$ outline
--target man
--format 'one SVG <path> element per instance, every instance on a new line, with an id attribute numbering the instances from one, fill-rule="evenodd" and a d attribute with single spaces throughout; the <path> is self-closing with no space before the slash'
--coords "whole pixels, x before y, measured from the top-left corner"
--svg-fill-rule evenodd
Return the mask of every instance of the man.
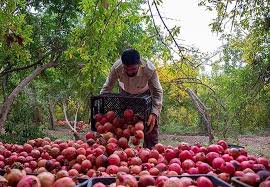
<path id="1" fill-rule="evenodd" d="M 151 95 L 152 101 L 152 110 L 147 121 L 148 129 L 144 139 L 144 147 L 151 148 L 158 143 L 158 121 L 160 114 L 162 106 L 163 91 L 160 83 L 154 66 L 151 62 L 147 61 L 141 59 L 138 51 L 134 49 L 127 49 L 122 53 L 121 58 L 114 63 L 112 67 L 108 77 L 101 91 L 101 94 L 106 93 L 110 93 L 115 85 L 116 81 L 118 81 L 120 88 L 121 92 L 133 95 L 142 94 L 147 94 Z"/>

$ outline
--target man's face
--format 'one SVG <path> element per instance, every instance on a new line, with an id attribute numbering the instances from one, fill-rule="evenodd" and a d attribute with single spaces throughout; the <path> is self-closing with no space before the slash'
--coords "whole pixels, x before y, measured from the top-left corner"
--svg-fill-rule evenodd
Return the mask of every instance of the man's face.
<path id="1" fill-rule="evenodd" d="M 137 73 L 139 68 L 139 64 L 134 64 L 136 65 L 124 65 L 124 71 L 126 72 L 127 76 L 132 77 L 136 76 Z"/>

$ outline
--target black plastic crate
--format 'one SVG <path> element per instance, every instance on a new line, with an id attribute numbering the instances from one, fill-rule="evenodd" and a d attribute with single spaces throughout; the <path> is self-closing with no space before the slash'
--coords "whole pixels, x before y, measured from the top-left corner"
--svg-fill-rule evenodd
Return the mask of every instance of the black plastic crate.
<path id="1" fill-rule="evenodd" d="M 195 175 L 188 175 L 170 176 L 167 177 L 177 177 L 179 178 L 184 177 L 189 177 L 193 179 L 197 179 L 199 177 L 204 176 L 210 179 L 214 185 L 214 187 L 231 187 L 233 186 L 224 181 L 212 175 L 204 174 L 197 174 Z M 87 187 L 91 187 L 95 184 L 99 182 L 100 182 L 106 185 L 109 185 L 117 181 L 115 177 L 96 177 L 94 178 L 89 179 L 87 186 Z M 156 179 L 157 177 L 158 176 L 153 177 Z M 137 181 L 139 178 L 140 177 L 137 177 Z"/>
<path id="2" fill-rule="evenodd" d="M 5 172 L 5 170 L 0 169 L 0 176 L 4 176 Z"/>
<path id="3" fill-rule="evenodd" d="M 89 182 L 89 179 L 78 179 L 79 184 L 76 185 L 76 187 L 87 187 Z"/>
<path id="4" fill-rule="evenodd" d="M 104 114 L 110 110 L 115 112 L 117 117 L 122 117 L 125 110 L 127 109 L 131 109 L 135 112 L 133 113 L 137 115 L 142 119 L 144 119 L 144 124 L 146 124 L 146 121 L 148 117 L 151 112 L 152 107 L 151 96 L 147 95 L 139 96 L 135 96 L 115 94 L 102 94 L 104 95 L 95 96 L 91 97 L 91 129 L 92 131 L 96 131 L 95 122 L 96 124 L 95 118 L 94 120 L 95 115 L 99 113 Z"/>
<path id="5" fill-rule="evenodd" d="M 239 177 L 232 177 L 231 180 L 233 186 L 236 187 L 254 187 L 252 186 L 247 184 L 240 181 Z"/>
<path id="6" fill-rule="evenodd" d="M 237 149 L 241 148 L 245 148 L 245 147 L 238 145 L 232 144 L 228 144 L 228 147 L 231 148 L 239 148 Z"/>

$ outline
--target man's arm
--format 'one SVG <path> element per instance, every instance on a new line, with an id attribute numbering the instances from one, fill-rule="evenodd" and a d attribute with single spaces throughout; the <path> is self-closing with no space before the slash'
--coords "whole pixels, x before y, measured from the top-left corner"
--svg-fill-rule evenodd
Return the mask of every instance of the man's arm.
<path id="1" fill-rule="evenodd" d="M 152 76 L 148 82 L 148 84 L 152 97 L 152 113 L 156 115 L 157 116 L 159 116 L 162 108 L 163 94 L 163 90 L 162 88 L 156 72 L 155 70 Z"/>
<path id="2" fill-rule="evenodd" d="M 117 81 L 117 76 L 116 71 L 114 67 L 112 67 L 110 72 L 106 80 L 106 81 L 103 86 L 100 92 L 100 94 L 109 93 L 111 93 L 116 81 Z"/>

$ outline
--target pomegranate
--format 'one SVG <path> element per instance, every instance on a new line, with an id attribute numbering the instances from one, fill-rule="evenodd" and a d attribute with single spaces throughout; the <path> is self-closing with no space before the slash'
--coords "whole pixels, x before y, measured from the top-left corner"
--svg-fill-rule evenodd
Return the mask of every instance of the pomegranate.
<path id="1" fill-rule="evenodd" d="M 226 162 L 222 164 L 220 169 L 221 171 L 222 172 L 227 173 L 231 175 L 233 175 L 235 171 L 235 169 L 232 163 L 228 162 Z"/>
<path id="2" fill-rule="evenodd" d="M 123 172 L 128 174 L 129 172 L 129 168 L 126 166 L 121 166 L 118 168 L 118 172 Z"/>
<path id="3" fill-rule="evenodd" d="M 7 179 L 8 183 L 8 185 L 12 186 L 16 186 L 19 181 L 25 176 L 26 176 L 26 173 L 18 169 L 9 169 L 5 172 L 7 173 L 3 176 Z"/>
<path id="4" fill-rule="evenodd" d="M 141 158 L 142 162 L 147 162 L 149 158 L 149 151 L 145 149 L 142 149 L 139 153 L 139 157 Z"/>
<path id="5" fill-rule="evenodd" d="M 257 186 L 255 185 L 259 182 L 260 178 L 257 174 L 253 173 L 248 173 L 244 174 L 241 178 L 240 176 L 240 181 L 253 186 Z"/>
<path id="6" fill-rule="evenodd" d="M 123 132 L 122 132 L 124 137 L 128 139 L 129 138 L 131 134 L 130 129 L 126 128 L 128 129 L 124 129 Z"/>
<path id="7" fill-rule="evenodd" d="M 208 172 L 212 171 L 212 169 L 210 165 L 206 163 L 200 163 L 199 165 L 198 163 L 198 167 L 199 173 L 203 174 L 207 174 Z"/>
<path id="8" fill-rule="evenodd" d="M 117 174 L 119 170 L 119 167 L 115 165 L 109 165 L 106 170 L 106 174 L 107 173 L 110 175 Z"/>
<path id="9" fill-rule="evenodd" d="M 108 160 L 106 156 L 104 155 L 99 155 L 96 159 L 95 164 L 96 162 L 96 167 L 101 167 L 102 166 L 106 167 L 108 163 Z"/>
<path id="10" fill-rule="evenodd" d="M 165 187 L 183 187 L 183 185 L 180 179 L 176 177 L 173 177 L 169 178 L 169 179 L 165 181 L 164 186 Z"/>
<path id="11" fill-rule="evenodd" d="M 74 169 L 70 169 L 68 172 L 69 176 L 76 177 L 80 174 L 79 173 L 78 170 Z"/>
<path id="12" fill-rule="evenodd" d="M 93 139 L 95 138 L 95 133 L 93 132 L 87 132 L 87 134 L 85 136 L 86 140 Z"/>
<path id="13" fill-rule="evenodd" d="M 235 168 L 235 170 L 240 170 L 241 168 L 241 166 L 239 162 L 235 160 L 231 160 L 230 163 L 232 163 Z"/>
<path id="14" fill-rule="evenodd" d="M 240 163 L 244 161 L 247 161 L 248 160 L 246 156 L 242 155 L 239 155 L 236 159 L 236 161 L 240 162 Z"/>
<path id="15" fill-rule="evenodd" d="M 69 175 L 67 171 L 65 170 L 61 170 L 57 172 L 55 178 L 57 180 L 60 178 L 64 177 L 68 177 Z"/>
<path id="16" fill-rule="evenodd" d="M 196 183 L 197 181 L 197 186 L 200 187 L 213 187 L 213 184 L 210 179 L 206 178 L 208 177 L 200 176 L 202 177 L 197 178 Z"/>
<path id="17" fill-rule="evenodd" d="M 129 159 L 128 162 L 129 165 L 141 165 L 142 163 L 141 159 L 138 157 L 133 157 Z"/>
<path id="18" fill-rule="evenodd" d="M 264 181 L 258 186 L 261 187 L 270 187 L 270 180 L 266 180 L 268 181 Z"/>
<path id="19" fill-rule="evenodd" d="M 179 158 L 174 158 L 170 160 L 169 164 L 176 163 L 180 165 L 181 165 L 181 162 Z"/>
<path id="20" fill-rule="evenodd" d="M 121 120 L 117 117 L 113 119 L 112 123 L 115 128 L 117 128 L 121 126 L 120 121 Z"/>
<path id="21" fill-rule="evenodd" d="M 215 169 L 220 169 L 223 163 L 224 165 L 225 161 L 220 157 L 216 157 L 218 158 L 214 158 L 212 162 L 212 167 Z"/>
<path id="22" fill-rule="evenodd" d="M 113 126 L 110 122 L 106 122 L 103 127 L 104 127 L 104 132 L 111 132 L 113 127 Z"/>
<path id="23" fill-rule="evenodd" d="M 235 171 L 234 176 L 239 177 L 240 177 L 244 175 L 243 171 Z"/>
<path id="24" fill-rule="evenodd" d="M 183 187 L 187 187 L 191 185 L 193 185 L 194 181 L 189 177 L 181 177 L 180 180 L 183 185 Z"/>
<path id="25" fill-rule="evenodd" d="M 88 160 L 83 160 L 81 164 L 81 169 L 82 171 L 86 171 L 90 169 L 92 167 L 92 163 Z"/>
<path id="26" fill-rule="evenodd" d="M 64 187 L 62 186 L 69 187 L 75 187 L 76 185 L 74 181 L 73 182 L 72 178 L 68 177 L 63 177 L 59 179 L 54 182 L 53 187 Z"/>
<path id="27" fill-rule="evenodd" d="M 119 156 L 117 154 L 113 154 L 108 157 L 108 161 L 109 165 L 114 165 L 119 166 L 120 165 L 120 161 L 121 161 Z"/>
<path id="28" fill-rule="evenodd" d="M 149 158 L 148 161 L 148 163 L 151 163 L 155 165 L 159 162 L 154 158 Z"/>
<path id="29" fill-rule="evenodd" d="M 30 154 L 32 157 L 36 159 L 40 157 L 40 151 L 36 150 L 38 149 L 33 149 Z"/>
<path id="30" fill-rule="evenodd" d="M 189 173 L 187 174 L 199 174 L 199 172 L 198 168 L 192 167 L 193 168 L 189 168 L 187 172 Z"/>
<path id="31" fill-rule="evenodd" d="M 223 157 L 224 161 L 229 162 L 234 159 L 233 158 L 232 156 L 228 154 L 224 154 L 223 156 L 222 154 L 222 159 Z"/>
<path id="32" fill-rule="evenodd" d="M 139 174 L 139 176 L 146 175 L 150 175 L 150 173 L 146 170 L 142 170 Z"/>
<path id="33" fill-rule="evenodd" d="M 226 173 L 220 173 L 219 175 L 218 173 L 218 178 L 222 179 L 224 181 L 229 183 L 230 181 L 230 174 Z"/>
<path id="34" fill-rule="evenodd" d="M 170 171 L 174 171 L 178 174 L 179 174 L 183 171 L 182 170 L 179 164 L 175 163 L 171 163 L 173 164 L 170 164 L 168 170 Z"/>
<path id="35" fill-rule="evenodd" d="M 154 148 L 156 150 L 160 153 L 158 154 L 162 154 L 165 150 L 164 146 L 161 144 L 159 143 L 155 145 Z"/>
<path id="36" fill-rule="evenodd" d="M 191 168 L 195 166 L 195 164 L 192 160 L 188 159 L 186 161 L 185 159 L 182 163 L 182 167 L 184 170 L 185 171 L 186 171 Z"/>
<path id="37" fill-rule="evenodd" d="M 134 115 L 133 110 L 129 109 L 126 109 L 124 112 L 124 117 L 127 121 L 131 121 L 132 120 Z"/>
<path id="38" fill-rule="evenodd" d="M 149 175 L 143 175 L 141 176 L 140 176 L 138 185 L 139 187 L 152 186 L 155 184 L 155 180 L 153 176 Z"/>
<path id="39" fill-rule="evenodd" d="M 150 175 L 155 176 L 159 175 L 160 172 L 158 171 L 160 170 L 155 167 L 152 168 L 151 167 L 149 171 Z"/>
<path id="40" fill-rule="evenodd" d="M 228 144 L 223 140 L 220 140 L 216 143 L 221 146 L 222 146 L 225 151 L 228 147 Z"/>
<path id="41" fill-rule="evenodd" d="M 266 168 L 270 167 L 269 166 L 269 162 L 267 158 L 263 157 L 259 157 L 258 159 L 257 157 L 257 163 L 259 164 L 263 164 L 265 167 Z"/>
<path id="42" fill-rule="evenodd" d="M 78 171 L 80 174 L 81 170 L 81 165 L 77 163 L 75 163 L 72 167 L 72 169 L 74 169 Z"/>
<path id="43" fill-rule="evenodd" d="M 76 158 L 77 154 L 76 153 L 76 149 L 73 147 L 69 147 L 65 149 L 64 149 L 61 154 L 68 160 L 70 161 L 71 160 Z"/>
<path id="44" fill-rule="evenodd" d="M 92 186 L 95 187 L 105 187 L 107 186 L 100 182 L 97 183 Z"/>
<path id="45" fill-rule="evenodd" d="M 165 182 L 169 179 L 167 176 L 161 176 L 157 177 L 157 178 L 155 182 L 155 186 L 158 187 L 163 187 Z"/>
<path id="46" fill-rule="evenodd" d="M 138 187 L 138 184 L 136 178 L 134 176 L 127 174 L 126 174 L 121 173 L 117 174 L 116 182 L 116 186 L 122 185 L 125 186 L 134 187 Z"/>
<path id="47" fill-rule="evenodd" d="M 100 134 L 104 133 L 104 126 L 103 125 L 99 125 L 98 127 L 97 125 L 97 132 Z"/>
<path id="48" fill-rule="evenodd" d="M 209 152 L 206 156 L 207 162 L 210 164 L 212 164 L 212 161 L 216 158 L 220 157 L 219 153 L 215 152 Z"/>
<path id="49" fill-rule="evenodd" d="M 166 161 L 169 161 L 174 158 L 176 157 L 176 155 L 173 149 L 166 149 L 164 153 L 164 157 L 168 160 Z"/>
<path id="50" fill-rule="evenodd" d="M 136 153 L 135 152 L 133 149 L 129 148 L 125 149 L 124 151 L 127 155 L 127 157 L 134 157 Z"/>
<path id="51" fill-rule="evenodd" d="M 52 173 L 48 172 L 44 172 L 40 173 L 37 177 L 40 181 L 41 186 L 44 187 L 51 187 L 53 184 L 55 180 L 55 177 Z"/>
<path id="52" fill-rule="evenodd" d="M 203 162 L 206 161 L 206 157 L 205 153 L 201 152 L 197 153 L 194 157 L 194 159 L 196 162 L 201 161 Z"/>
<path id="53" fill-rule="evenodd" d="M 113 152 L 115 152 L 118 147 L 117 144 L 113 143 L 108 143 L 106 147 L 107 152 L 110 156 Z"/>
<path id="54" fill-rule="evenodd" d="M 134 132 L 136 133 L 134 134 L 137 139 L 143 139 L 144 138 L 144 134 L 142 130 L 138 130 Z"/>
<path id="55" fill-rule="evenodd" d="M 17 187 L 41 187 L 41 184 L 39 180 L 36 176 L 30 175 L 26 175 L 28 176 L 25 176 L 18 182 Z"/>
<path id="56" fill-rule="evenodd" d="M 106 118 L 107 118 L 109 122 L 113 122 L 113 121 L 116 116 L 115 112 L 113 111 L 108 111 L 106 114 Z"/>
<path id="57" fill-rule="evenodd" d="M 140 139 L 139 139 L 134 136 L 134 137 L 131 138 L 131 140 L 132 144 L 136 146 L 140 144 Z"/>
<path id="58" fill-rule="evenodd" d="M 200 150 L 200 148 L 196 146 L 191 146 L 191 149 L 189 149 L 195 153 L 193 154 L 197 154 Z"/>
<path id="59" fill-rule="evenodd" d="M 121 148 L 126 149 L 128 146 L 128 142 L 127 138 L 123 137 L 121 137 L 120 139 L 119 137 L 118 144 Z"/>
<path id="60" fill-rule="evenodd" d="M 29 143 L 28 145 L 27 143 L 23 145 L 23 149 L 28 153 L 32 153 L 30 152 L 34 149 L 33 148 Z"/>
<path id="61" fill-rule="evenodd" d="M 93 178 L 96 172 L 94 169 L 90 169 L 89 171 L 88 169 L 87 176 L 91 178 L 92 176 Z"/>
<path id="62" fill-rule="evenodd" d="M 242 170 L 245 170 L 247 168 L 253 168 L 253 162 L 252 164 L 251 160 L 247 160 L 249 161 L 244 161 L 240 163 L 240 166 Z"/>
<path id="63" fill-rule="evenodd" d="M 165 171 L 167 169 L 167 165 L 163 163 L 158 163 L 156 166 L 157 169 L 161 172 Z"/>
<path id="64" fill-rule="evenodd" d="M 229 150 L 229 154 L 235 159 L 241 154 L 240 150 L 236 148 L 230 148 Z"/>
<path id="65" fill-rule="evenodd" d="M 133 165 L 135 166 L 130 166 L 130 174 L 137 175 L 142 171 L 142 167 L 137 165 Z"/>
<path id="66" fill-rule="evenodd" d="M 136 123 L 134 127 L 136 131 L 139 130 L 143 131 L 144 129 L 144 125 L 143 121 L 140 121 Z"/>

